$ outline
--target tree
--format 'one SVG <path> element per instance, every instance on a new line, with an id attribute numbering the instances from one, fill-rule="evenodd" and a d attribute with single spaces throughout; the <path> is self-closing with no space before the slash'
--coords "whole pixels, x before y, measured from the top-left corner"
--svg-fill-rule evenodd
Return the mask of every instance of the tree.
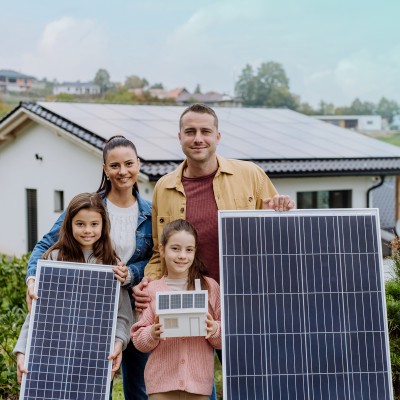
<path id="1" fill-rule="evenodd" d="M 334 115 L 335 113 L 335 108 L 333 104 L 334 103 L 326 103 L 325 101 L 321 100 L 319 104 L 319 108 L 316 112 L 320 115 Z"/>
<path id="2" fill-rule="evenodd" d="M 99 69 L 96 74 L 94 80 L 94 82 L 100 86 L 101 93 L 103 93 L 107 91 L 111 86 L 110 77 L 110 75 L 107 70 L 103 69 Z"/>
<path id="3" fill-rule="evenodd" d="M 249 106 L 253 106 L 257 105 L 256 92 L 256 79 L 254 75 L 253 69 L 251 65 L 247 64 L 243 70 L 238 80 L 235 85 L 235 94 L 242 99 L 244 105 Z"/>
<path id="4" fill-rule="evenodd" d="M 376 113 L 388 121 L 389 124 L 391 124 L 394 116 L 400 114 L 400 108 L 397 102 L 393 100 L 389 100 L 384 97 L 382 97 L 377 107 Z"/>
<path id="5" fill-rule="evenodd" d="M 194 94 L 201 94 L 201 89 L 200 84 L 197 84 L 194 90 Z"/>
<path id="6" fill-rule="evenodd" d="M 152 85 L 151 85 L 150 89 L 164 89 L 164 87 L 162 83 L 156 83 Z"/>
<path id="7" fill-rule="evenodd" d="M 290 93 L 289 86 L 289 81 L 281 64 L 274 62 L 261 63 L 255 76 L 253 69 L 250 65 L 246 65 L 235 86 L 235 92 L 237 96 L 241 97 L 244 105 L 249 106 L 258 106 L 284 108 L 296 109 L 298 104 L 296 97 Z"/>
<path id="8" fill-rule="evenodd" d="M 149 86 L 149 82 L 144 78 L 140 78 L 139 76 L 135 75 L 131 75 L 127 77 L 125 81 L 124 86 L 127 89 L 143 89 Z"/>

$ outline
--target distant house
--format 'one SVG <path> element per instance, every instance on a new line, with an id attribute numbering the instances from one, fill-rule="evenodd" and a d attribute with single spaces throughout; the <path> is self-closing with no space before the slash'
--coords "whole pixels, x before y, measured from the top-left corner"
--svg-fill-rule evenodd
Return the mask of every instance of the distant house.
<path id="1" fill-rule="evenodd" d="M 62 94 L 81 95 L 96 95 L 100 94 L 101 90 L 100 86 L 92 82 L 65 82 L 54 86 L 53 91 L 54 95 Z"/>
<path id="2" fill-rule="evenodd" d="M 150 200 L 155 183 L 160 177 L 174 170 L 184 158 L 177 137 L 179 116 L 185 108 L 180 106 L 162 106 L 72 103 L 50 102 L 28 103 L 23 102 L 0 121 L 0 183 L 3 193 L 0 220 L 6 229 L 0 229 L 0 253 L 20 254 L 31 249 L 35 243 L 51 226 L 74 195 L 80 192 L 96 190 L 100 182 L 102 163 L 102 150 L 105 140 L 114 134 L 123 134 L 136 144 L 141 162 L 139 185 L 142 195 Z M 343 129 L 286 109 L 220 107 L 215 109 L 218 115 L 222 139 L 218 146 L 218 152 L 221 156 L 253 161 L 267 173 L 280 193 L 288 194 L 296 200 L 298 208 L 360 208 L 377 206 L 375 194 L 385 181 L 400 175 L 400 148 L 356 132 Z M 392 208 L 384 227 L 390 229 L 399 217 L 397 193 L 400 193 L 397 177 L 385 207 Z"/>
<path id="3" fill-rule="evenodd" d="M 32 76 L 27 75 L 17 72 L 13 70 L 0 70 L 0 92 L 27 92 L 31 90 L 34 84 L 37 80 Z"/>
<path id="4" fill-rule="evenodd" d="M 313 117 L 332 124 L 342 128 L 358 130 L 359 131 L 373 132 L 374 131 L 381 131 L 383 128 L 382 121 L 382 117 L 378 115 L 326 115 L 322 116 L 315 116 Z"/>
<path id="5" fill-rule="evenodd" d="M 241 101 L 237 98 L 232 97 L 228 95 L 212 91 L 205 93 L 191 93 L 185 88 L 176 88 L 171 90 L 157 89 L 145 89 L 139 88 L 137 89 L 132 89 L 129 91 L 140 97 L 144 96 L 147 93 L 156 98 L 163 100 L 169 99 L 174 101 L 178 105 L 188 105 L 195 102 L 203 103 L 213 107 L 218 106 L 241 106 Z"/>

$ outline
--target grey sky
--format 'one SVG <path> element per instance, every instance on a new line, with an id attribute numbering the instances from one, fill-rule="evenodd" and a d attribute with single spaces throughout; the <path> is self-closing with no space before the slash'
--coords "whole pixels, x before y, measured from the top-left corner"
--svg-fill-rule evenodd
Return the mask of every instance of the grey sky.
<path id="1" fill-rule="evenodd" d="M 400 102 L 400 30 L 399 26 L 400 2 L 396 0 L 373 1 L 369 0 L 296 0 L 205 0 L 198 2 L 187 0 L 122 1 L 86 0 L 31 1 L 22 0 L 3 4 L 0 19 L 0 68 L 14 69 L 40 78 L 55 79 L 59 81 L 91 80 L 99 68 L 107 68 L 113 81 L 123 82 L 128 75 L 135 74 L 145 78 L 151 83 L 162 82 L 166 88 L 185 87 L 192 92 L 198 82 L 203 91 L 212 90 L 233 94 L 235 82 L 247 63 L 256 68 L 263 62 L 276 61 L 282 64 L 290 80 L 290 90 L 315 106 L 322 99 L 333 103 L 337 106 L 349 104 L 355 98 L 376 102 L 383 96 Z"/>

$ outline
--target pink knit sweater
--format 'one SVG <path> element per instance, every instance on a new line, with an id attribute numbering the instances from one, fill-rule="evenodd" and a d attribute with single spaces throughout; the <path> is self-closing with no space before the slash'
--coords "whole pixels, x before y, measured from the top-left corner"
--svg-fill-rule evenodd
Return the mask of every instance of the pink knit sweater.
<path id="1" fill-rule="evenodd" d="M 215 334 L 207 340 L 203 337 L 168 338 L 160 341 L 151 338 L 151 328 L 154 322 L 156 305 L 156 292 L 172 290 L 166 285 L 164 277 L 159 280 L 152 281 L 147 288 L 148 294 L 151 299 L 150 305 L 142 313 L 139 321 L 131 327 L 131 338 L 137 349 L 143 352 L 151 352 L 145 368 L 145 383 L 148 394 L 180 390 L 195 394 L 210 395 L 212 391 L 214 368 L 214 355 L 213 348 L 221 349 L 220 300 L 220 288 L 216 281 L 210 278 L 206 278 L 210 288 L 209 293 L 209 311 L 218 324 L 218 328 Z"/>

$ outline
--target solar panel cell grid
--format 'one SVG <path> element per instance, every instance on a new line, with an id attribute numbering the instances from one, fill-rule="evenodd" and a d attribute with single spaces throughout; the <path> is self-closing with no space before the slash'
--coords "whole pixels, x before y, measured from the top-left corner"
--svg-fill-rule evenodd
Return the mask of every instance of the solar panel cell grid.
<path id="1" fill-rule="evenodd" d="M 52 261 L 41 262 L 38 266 L 37 285 L 38 299 L 33 309 L 28 340 L 27 367 L 30 372 L 24 378 L 21 389 L 20 399 L 106 399 L 109 393 L 110 377 L 110 361 L 106 360 L 110 353 L 115 327 L 119 287 L 111 268 L 104 268 L 100 271 L 98 265 L 61 263 Z"/>
<path id="2" fill-rule="evenodd" d="M 224 398 L 232 400 L 241 399 L 377 399 L 392 399 L 391 379 L 382 281 L 376 211 L 355 212 L 315 211 L 309 212 L 302 211 L 280 214 L 269 212 L 220 212 L 220 232 L 222 299 L 224 346 Z"/>

